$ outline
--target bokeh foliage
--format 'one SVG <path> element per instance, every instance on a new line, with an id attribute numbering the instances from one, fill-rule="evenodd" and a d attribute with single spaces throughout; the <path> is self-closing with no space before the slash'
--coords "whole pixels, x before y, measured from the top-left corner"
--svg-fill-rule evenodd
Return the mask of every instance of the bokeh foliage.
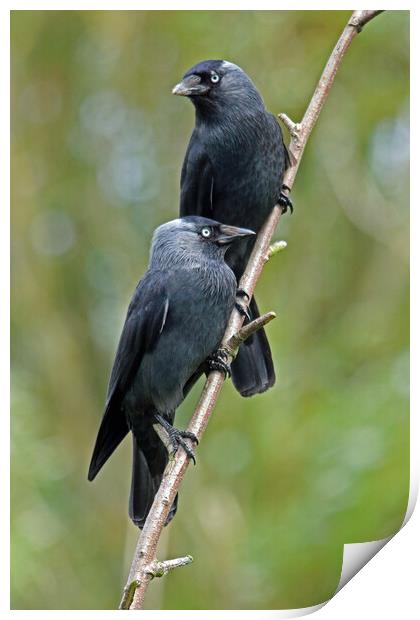
<path id="1" fill-rule="evenodd" d="M 235 12 L 18 11 L 12 13 L 12 305 L 13 397 L 12 426 L 12 608 L 116 608 L 137 536 L 126 512 L 130 465 L 129 441 L 118 450 L 93 485 L 86 481 L 88 461 L 101 415 L 110 367 L 129 296 L 146 266 L 152 229 L 177 215 L 179 172 L 193 121 L 193 109 L 187 100 L 171 97 L 170 90 L 189 66 L 205 58 L 225 58 L 238 63 L 252 76 L 272 112 L 286 111 L 293 119 L 301 118 L 321 70 L 349 14 L 341 11 Z M 351 47 L 308 146 L 293 193 L 295 215 L 282 218 L 278 236 L 288 241 L 288 249 L 269 263 L 257 288 L 261 309 L 277 311 L 278 319 L 268 327 L 278 375 L 275 389 L 254 399 L 242 399 L 226 384 L 198 456 L 197 468 L 190 467 L 182 488 L 178 515 L 162 539 L 161 558 L 193 553 L 195 563 L 151 585 L 147 606 L 167 608 L 284 608 L 314 605 L 332 594 L 340 576 L 343 543 L 378 539 L 395 532 L 404 517 L 408 491 L 408 183 L 409 13 L 389 11 L 372 21 Z M 179 425 L 185 424 L 198 396 L 195 389 L 178 414 Z"/>

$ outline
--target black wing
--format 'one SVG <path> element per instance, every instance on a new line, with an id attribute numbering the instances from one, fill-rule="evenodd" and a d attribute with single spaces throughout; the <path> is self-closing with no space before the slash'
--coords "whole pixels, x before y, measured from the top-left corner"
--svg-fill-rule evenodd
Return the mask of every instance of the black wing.
<path id="1" fill-rule="evenodd" d="M 212 217 L 212 209 L 214 185 L 214 176 L 211 162 L 206 152 L 195 131 L 193 131 L 184 161 L 181 174 L 180 216 L 197 215 L 205 217 Z"/>
<path id="2" fill-rule="evenodd" d="M 96 441 L 88 473 L 88 479 L 92 481 L 103 465 L 125 436 L 129 430 L 125 416 L 121 408 L 122 401 L 137 371 L 144 354 L 153 349 L 165 325 L 169 307 L 169 299 L 165 283 L 168 276 L 162 272 L 148 272 L 138 286 L 131 301 L 119 343 L 110 379 L 105 410 Z"/>

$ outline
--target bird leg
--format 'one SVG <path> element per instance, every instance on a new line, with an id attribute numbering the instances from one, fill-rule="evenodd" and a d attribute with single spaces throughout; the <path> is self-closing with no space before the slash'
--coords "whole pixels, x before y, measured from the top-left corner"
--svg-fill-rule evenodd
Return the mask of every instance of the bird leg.
<path id="1" fill-rule="evenodd" d="M 279 205 L 281 206 L 282 214 L 286 213 L 289 208 L 292 215 L 293 211 L 293 203 L 283 191 L 281 191 L 280 196 L 278 200 Z M 286 190 L 286 191 L 290 192 L 290 188 L 287 185 L 283 184 L 282 186 L 282 190 Z"/>
<path id="2" fill-rule="evenodd" d="M 208 372 L 214 371 L 215 370 L 224 373 L 225 377 L 231 378 L 231 370 L 230 366 L 227 362 L 228 354 L 226 350 L 221 347 L 208 357 L 206 361 Z"/>
<path id="3" fill-rule="evenodd" d="M 198 445 L 199 441 L 194 433 L 177 429 L 171 423 L 158 413 L 154 414 L 155 419 L 165 430 L 168 434 L 169 439 L 172 445 L 174 453 L 176 452 L 180 446 L 184 449 L 188 457 L 192 459 L 195 465 L 196 462 L 194 452 L 183 439 L 189 439 Z"/>

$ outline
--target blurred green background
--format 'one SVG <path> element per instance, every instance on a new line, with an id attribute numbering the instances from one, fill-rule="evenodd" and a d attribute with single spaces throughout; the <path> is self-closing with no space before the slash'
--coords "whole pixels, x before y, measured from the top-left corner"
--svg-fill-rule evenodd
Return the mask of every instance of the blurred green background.
<path id="1" fill-rule="evenodd" d="M 12 349 L 13 355 L 12 476 L 12 608 L 111 609 L 117 607 L 138 534 L 126 515 L 132 445 L 126 440 L 92 485 L 85 477 L 102 410 L 109 372 L 129 298 L 146 265 L 153 228 L 177 215 L 180 168 L 193 123 L 193 107 L 187 100 L 170 96 L 171 89 L 188 67 L 205 58 L 226 58 L 242 66 L 255 81 L 272 113 L 283 111 L 300 120 L 324 65 L 350 13 L 341 11 L 235 12 L 20 11 L 12 13 Z M 181 490 L 178 516 L 165 532 L 159 551 L 161 559 L 192 553 L 195 563 L 151 584 L 147 600 L 148 608 L 288 608 L 315 605 L 333 594 L 340 576 L 343 543 L 380 539 L 396 531 L 405 515 L 409 482 L 408 421 L 408 301 L 409 13 L 389 11 L 372 21 L 351 46 L 306 151 L 293 192 L 295 215 L 283 218 L 277 236 L 288 241 L 288 249 L 268 263 L 257 289 L 260 309 L 277 311 L 278 319 L 268 327 L 278 376 L 275 389 L 252 399 L 241 399 L 227 383 L 198 453 L 198 465 L 189 469 Z M 177 415 L 178 426 L 186 424 L 200 391 L 194 390 Z"/>

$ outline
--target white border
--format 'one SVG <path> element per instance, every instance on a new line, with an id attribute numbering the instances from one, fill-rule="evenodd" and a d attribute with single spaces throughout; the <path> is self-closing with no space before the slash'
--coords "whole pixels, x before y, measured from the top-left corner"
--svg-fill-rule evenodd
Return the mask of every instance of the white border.
<path id="1" fill-rule="evenodd" d="M 0 228 L 0 242 L 3 255 L 0 263 L 3 297 L 0 307 L 2 329 L 0 329 L 2 400 L 5 404 L 1 437 L 4 444 L 0 452 L 3 487 L 9 496 L 9 445 L 10 427 L 7 413 L 9 401 L 9 339 L 5 327 L 9 322 L 9 243 L 8 239 L 9 221 L 7 206 L 10 202 L 9 171 L 10 167 L 9 122 L 9 10 L 105 9 L 134 10 L 199 10 L 350 10 L 343 2 L 324 2 L 314 6 L 307 2 L 289 4 L 273 1 L 257 4 L 246 0 L 228 3 L 215 0 L 211 2 L 202 1 L 198 7 L 196 2 L 138 2 L 128 1 L 118 4 L 107 1 L 99 2 L 69 3 L 18 1 L 0 11 L 0 40 L 3 47 L 0 62 L 2 90 L 0 123 L 3 149 L 2 164 L 3 173 L 0 185 L 3 219 Z M 420 519 L 418 509 L 402 532 L 396 535 L 377 556 L 366 565 L 361 572 L 318 613 L 320 618 L 354 619 L 355 614 L 368 618 L 411 618 L 418 607 L 417 598 L 418 582 L 418 559 Z M 54 619 L 82 613 L 75 611 L 9 611 L 9 523 L 8 514 L 2 501 L 1 520 L 1 552 L 0 594 L 1 608 L 5 616 L 11 615 L 22 618 L 54 614 Z M 158 619 L 169 615 L 176 618 L 194 617 L 211 618 L 215 616 L 233 618 L 276 618 L 285 617 L 281 612 L 271 611 L 219 611 L 215 612 L 197 611 L 143 611 L 141 617 Z M 412 110 L 420 110 L 420 104 L 415 77 L 419 75 L 418 49 L 419 11 L 409 3 L 399 6 L 389 2 L 381 2 L 381 8 L 392 10 L 411 10 L 412 54 Z M 411 311 L 412 318 L 420 316 L 418 288 L 415 275 L 420 264 L 418 247 L 415 242 L 415 235 L 418 231 L 420 202 L 416 185 L 412 187 L 411 204 L 415 205 L 412 211 L 411 234 L 412 260 L 412 288 Z M 418 452 L 419 425 L 417 416 L 413 415 L 411 433 L 411 499 L 417 494 L 419 465 Z M 417 322 L 412 324 L 412 376 L 417 378 L 419 369 L 418 358 L 419 341 Z M 109 614 L 124 614 L 117 611 L 82 611 L 84 615 L 102 617 Z M 417 381 L 412 381 L 413 412 L 419 403 Z M 417 149 L 412 148 L 412 170 L 418 175 L 419 165 Z M 417 115 L 412 115 L 412 134 L 418 136 L 419 123 Z"/>

